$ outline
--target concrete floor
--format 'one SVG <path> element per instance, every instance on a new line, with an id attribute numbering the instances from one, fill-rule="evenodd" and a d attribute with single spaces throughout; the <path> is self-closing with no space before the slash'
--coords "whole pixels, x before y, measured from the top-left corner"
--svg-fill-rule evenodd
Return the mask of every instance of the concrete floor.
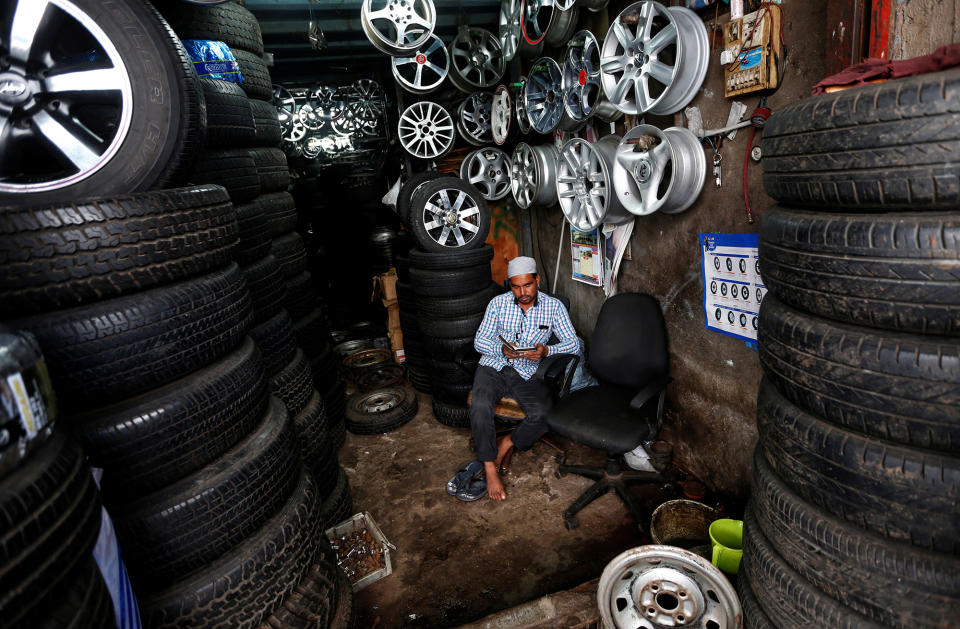
<path id="1" fill-rule="evenodd" d="M 393 574 L 357 593 L 356 602 L 361 627 L 454 627 L 559 590 L 575 587 L 599 576 L 607 562 L 622 551 L 649 541 L 613 492 L 599 499 L 581 513 L 579 529 L 566 531 L 561 513 L 592 482 L 577 476 L 555 477 L 554 451 L 542 443 L 514 456 L 509 474 L 504 478 L 509 498 L 501 504 L 486 498 L 473 503 L 464 503 L 445 493 L 445 483 L 461 464 L 473 458 L 468 446 L 469 430 L 446 427 L 433 418 L 430 395 L 419 394 L 420 409 L 414 420 L 395 432 L 373 436 L 349 435 L 339 457 L 348 474 L 354 498 L 354 512 L 368 511 L 397 550 L 391 552 Z M 604 459 L 603 453 L 558 439 L 568 450 L 568 462 L 601 465 Z M 653 505 L 673 496 L 637 489 Z"/>

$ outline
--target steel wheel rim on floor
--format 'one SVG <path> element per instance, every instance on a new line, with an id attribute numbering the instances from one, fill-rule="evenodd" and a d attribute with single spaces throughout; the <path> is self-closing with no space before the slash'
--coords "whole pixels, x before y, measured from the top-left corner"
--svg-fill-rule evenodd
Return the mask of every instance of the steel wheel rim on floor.
<path id="1" fill-rule="evenodd" d="M 532 129 L 542 134 L 549 134 L 559 126 L 564 113 L 563 104 L 562 75 L 561 70 L 556 61 L 549 57 L 542 57 L 531 66 L 524 89 L 524 108 L 530 122 Z"/>
<path id="2" fill-rule="evenodd" d="M 400 405 L 403 400 L 397 393 L 391 390 L 377 390 L 366 393 L 360 394 L 353 404 L 355 409 L 367 415 L 371 415 L 384 413 Z"/>
<path id="3" fill-rule="evenodd" d="M 603 92 L 601 81 L 600 58 L 600 48 L 595 36 L 588 30 L 581 30 L 572 37 L 567 46 L 563 67 L 562 85 L 564 110 L 572 119 L 579 121 L 587 120 L 593 115 L 595 106 Z"/>
<path id="4" fill-rule="evenodd" d="M 488 143 L 492 138 L 492 95 L 487 92 L 474 92 L 463 101 L 458 109 L 458 127 L 462 135 L 467 142 L 476 146 L 481 146 Z"/>
<path id="5" fill-rule="evenodd" d="M 521 34 L 520 20 L 521 0 L 503 0 L 499 17 L 499 36 L 503 57 L 505 61 L 510 61 L 515 57 L 518 50 Z"/>
<path id="6" fill-rule="evenodd" d="M 520 24 L 522 37 L 526 43 L 532 46 L 542 43 L 553 21 L 557 11 L 552 0 L 521 0 Z"/>
<path id="7" fill-rule="evenodd" d="M 634 215 L 648 215 L 656 211 L 673 214 L 687 210 L 700 194 L 706 177 L 706 158 L 700 143 L 694 134 L 685 128 L 674 127 L 663 130 L 645 124 L 634 127 L 622 139 L 617 149 L 613 177 L 613 183 L 619 198 L 625 208 Z M 660 142 L 648 149 L 637 151 L 637 140 L 644 137 L 655 138 Z"/>
<path id="8" fill-rule="evenodd" d="M 509 89 L 504 85 L 500 85 L 494 93 L 493 102 L 491 107 L 492 129 L 492 134 L 494 142 L 498 145 L 503 145 L 506 141 L 509 135 L 512 115 L 512 107 Z"/>
<path id="9" fill-rule="evenodd" d="M 633 548 L 615 557 L 605 568 L 598 583 L 598 604 L 604 626 L 612 628 L 659 627 L 683 627 L 711 629 L 734 629 L 741 626 L 742 611 L 737 594 L 724 574 L 704 558 L 678 547 L 662 545 L 650 545 Z"/>
<path id="10" fill-rule="evenodd" d="M 442 246 L 452 248 L 464 247 L 469 244 L 478 236 L 480 220 L 480 207 L 467 191 L 454 188 L 442 188 L 426 199 L 424 206 L 415 220 L 420 220 L 426 233 L 433 241 Z M 451 236 L 455 244 L 449 244 Z"/>
<path id="11" fill-rule="evenodd" d="M 344 356 L 342 363 L 347 369 L 361 369 L 392 362 L 392 355 L 389 349 L 377 348 L 363 348 L 349 353 Z"/>
<path id="12" fill-rule="evenodd" d="M 532 146 L 522 142 L 516 145 L 512 158 L 511 187 L 514 199 L 521 208 L 526 209 L 534 205 L 549 206 L 557 201 L 557 191 L 555 183 L 557 172 L 558 151 L 553 145 Z"/>
<path id="13" fill-rule="evenodd" d="M 398 135 L 403 148 L 412 155 L 424 159 L 433 159 L 443 154 L 452 148 L 455 139 L 454 124 L 449 114 L 444 108 L 437 104 L 429 101 L 421 101 L 408 107 L 401 116 L 398 125 Z"/>
<path id="14" fill-rule="evenodd" d="M 436 13 L 432 0 L 364 0 L 361 9 L 361 25 L 367 37 L 376 48 L 391 56 L 405 56 L 415 51 L 428 40 L 436 24 Z M 419 31 L 419 37 L 410 40 L 406 37 L 407 30 L 412 28 Z"/>
<path id="15" fill-rule="evenodd" d="M 505 68 L 505 61 L 499 39 L 487 30 L 462 26 L 449 46 L 450 64 L 449 76 L 453 85 L 462 91 L 468 93 L 475 89 L 489 88 L 497 84 L 503 75 Z"/>
<path id="16" fill-rule="evenodd" d="M 683 7 L 666 7 L 650 0 L 645 0 L 630 5 L 620 13 L 607 32 L 601 51 L 602 83 L 607 99 L 622 112 L 633 115 L 649 112 L 656 114 L 671 114 L 682 108 L 693 98 L 703 81 L 708 63 L 709 44 L 705 27 L 694 12 Z M 629 23 L 635 16 L 642 28 Z"/>
<path id="17" fill-rule="evenodd" d="M 391 61 L 392 74 L 399 85 L 407 91 L 418 94 L 425 94 L 431 92 L 439 87 L 447 76 L 449 71 L 449 54 L 441 39 L 435 35 L 431 35 L 429 39 L 411 55 L 394 57 Z"/>
<path id="18" fill-rule="evenodd" d="M 281 126 L 282 135 L 286 135 L 291 131 L 298 113 L 295 99 L 284 87 L 274 84 L 273 89 L 272 103 L 277 110 L 277 116 Z"/>
<path id="19" fill-rule="evenodd" d="M 512 163 L 509 156 L 503 150 L 489 147 L 474 151 L 467 155 L 461 164 L 460 173 L 460 178 L 475 186 L 486 200 L 498 200 L 504 198 L 511 190 L 511 183 Z"/>
<path id="20" fill-rule="evenodd" d="M 582 232 L 590 231 L 605 223 L 619 224 L 631 220 L 634 216 L 625 210 L 612 186 L 612 173 L 616 150 L 621 137 L 614 135 L 609 135 L 592 144 L 582 138 L 573 138 L 564 144 L 559 155 L 556 180 L 557 196 L 564 215 L 573 227 Z"/>
<path id="21" fill-rule="evenodd" d="M 527 80 L 525 76 L 520 76 L 517 82 L 517 90 L 514 96 L 514 112 L 517 123 L 517 127 L 520 133 L 525 135 L 530 133 L 531 129 L 531 125 L 524 106 L 524 99 Z"/>
<path id="22" fill-rule="evenodd" d="M 35 164 L 17 164 L 15 173 L 0 172 L 0 192 L 25 193 L 48 191 L 76 184 L 102 169 L 115 157 L 130 130 L 134 104 L 132 82 L 121 56 L 109 37 L 89 15 L 68 0 L 19 0 L 14 10 L 9 32 L 3 37 L 0 103 L 0 152 L 10 156 L 28 154 L 20 146 L 29 143 L 39 155 Z M 98 48 L 90 53 L 97 61 L 71 61 L 59 68 L 50 47 L 64 39 L 72 39 L 78 36 L 82 39 L 92 39 Z M 109 110 L 110 114 L 97 113 L 95 103 Z M 50 24 L 60 27 L 57 33 L 48 33 Z M 36 68 L 34 60 L 42 60 L 44 68 Z M 108 60 L 111 67 L 102 67 Z"/>

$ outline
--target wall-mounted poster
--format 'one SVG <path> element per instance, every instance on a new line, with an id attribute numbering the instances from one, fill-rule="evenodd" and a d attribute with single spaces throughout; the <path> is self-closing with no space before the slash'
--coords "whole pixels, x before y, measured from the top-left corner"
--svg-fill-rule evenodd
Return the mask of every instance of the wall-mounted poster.
<path id="1" fill-rule="evenodd" d="M 756 342 L 759 319 L 759 310 L 766 288 L 761 277 L 758 250 L 758 234 L 737 234 L 703 233 L 698 235 L 702 256 L 702 268 L 704 295 L 703 299 L 706 328 L 750 342 Z"/>
<path id="2" fill-rule="evenodd" d="M 581 232 L 571 226 L 572 258 L 572 279 L 595 286 L 603 286 L 604 264 L 602 253 L 602 240 L 598 229 L 588 232 Z"/>

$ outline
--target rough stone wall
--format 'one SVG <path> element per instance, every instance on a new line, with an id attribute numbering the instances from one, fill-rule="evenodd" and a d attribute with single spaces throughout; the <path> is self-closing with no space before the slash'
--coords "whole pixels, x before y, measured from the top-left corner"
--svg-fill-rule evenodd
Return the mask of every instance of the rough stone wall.
<path id="1" fill-rule="evenodd" d="M 895 60 L 905 59 L 932 53 L 936 48 L 948 44 L 960 42 L 960 0 L 895 0 L 891 19 L 888 58 Z"/>

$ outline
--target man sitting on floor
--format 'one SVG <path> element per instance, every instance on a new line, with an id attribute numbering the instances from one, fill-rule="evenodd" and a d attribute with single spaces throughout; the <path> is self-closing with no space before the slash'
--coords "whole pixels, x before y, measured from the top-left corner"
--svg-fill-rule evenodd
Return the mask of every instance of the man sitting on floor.
<path id="1" fill-rule="evenodd" d="M 579 349 L 576 333 L 565 308 L 559 300 L 538 292 L 538 277 L 535 259 L 528 257 L 516 257 L 508 263 L 508 274 L 511 292 L 494 297 L 488 305 L 474 341 L 475 349 L 482 355 L 475 375 L 469 415 L 478 458 L 484 463 L 487 492 L 493 500 L 504 500 L 507 494 L 497 472 L 504 455 L 514 446 L 520 451 L 529 449 L 547 430 L 546 415 L 552 403 L 550 391 L 540 380 L 533 378 L 540 360 L 549 355 L 575 352 Z M 526 417 L 513 432 L 497 444 L 494 414 L 495 405 L 504 396 L 515 398 Z M 546 346 L 553 333 L 560 343 Z M 519 354 L 512 348 L 532 348 Z"/>

